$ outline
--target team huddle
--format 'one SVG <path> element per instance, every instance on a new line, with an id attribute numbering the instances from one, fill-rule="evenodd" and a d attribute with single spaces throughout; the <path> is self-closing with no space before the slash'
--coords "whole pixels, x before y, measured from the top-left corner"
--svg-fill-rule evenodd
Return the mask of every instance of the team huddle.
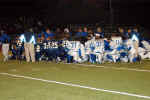
<path id="1" fill-rule="evenodd" d="M 73 63 L 82 63 L 87 62 L 101 64 L 105 62 L 115 62 L 113 63 L 120 62 L 134 62 L 139 61 L 142 59 L 149 59 L 150 57 L 150 45 L 148 41 L 139 41 L 137 36 L 134 33 L 133 36 L 131 38 L 124 40 L 119 36 L 113 36 L 110 38 L 109 39 L 100 37 L 99 34 L 96 34 L 95 37 L 89 37 L 88 36 L 87 41 L 82 42 L 78 40 L 73 40 L 69 41 L 69 40 L 65 38 L 61 40 L 54 40 L 50 38 L 50 37 L 45 40 L 46 39 L 38 38 L 36 42 L 35 44 L 34 42 L 35 55 L 36 61 L 43 61 L 41 60 L 48 61 L 62 62 Z M 12 56 L 12 58 L 16 58 L 21 60 L 24 59 L 23 53 L 24 51 L 24 42 L 22 38 L 18 37 L 15 44 L 11 46 Z"/>

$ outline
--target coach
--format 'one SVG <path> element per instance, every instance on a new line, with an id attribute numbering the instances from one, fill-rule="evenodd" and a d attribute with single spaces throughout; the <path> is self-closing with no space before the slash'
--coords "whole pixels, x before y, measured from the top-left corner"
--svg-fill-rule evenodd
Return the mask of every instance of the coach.
<path id="1" fill-rule="evenodd" d="M 26 61 L 28 62 L 33 61 L 31 62 L 35 62 L 35 50 L 34 49 L 35 39 L 36 41 L 35 36 L 33 32 L 33 29 L 31 28 L 21 36 L 21 39 L 24 43 L 25 53 Z"/>
<path id="2" fill-rule="evenodd" d="M 1 31 L 1 35 L 0 40 L 2 43 L 2 53 L 4 57 L 4 62 L 7 61 L 8 61 L 8 57 L 9 49 L 10 43 L 9 45 L 10 41 L 10 37 L 3 31 Z"/>

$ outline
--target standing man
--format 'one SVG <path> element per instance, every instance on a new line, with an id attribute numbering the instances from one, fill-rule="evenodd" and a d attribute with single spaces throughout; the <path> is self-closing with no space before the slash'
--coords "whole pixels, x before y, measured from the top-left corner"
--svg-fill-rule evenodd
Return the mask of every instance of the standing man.
<path id="1" fill-rule="evenodd" d="M 46 39 L 50 37 L 50 38 L 54 39 L 55 35 L 54 32 L 53 34 L 49 28 L 47 28 L 45 33 L 45 37 Z"/>
<path id="2" fill-rule="evenodd" d="M 130 27 L 127 31 L 126 35 L 127 39 L 133 38 L 132 37 L 132 29 Z"/>
<path id="3" fill-rule="evenodd" d="M 123 38 L 121 39 L 126 40 L 128 37 L 128 33 L 125 33 L 125 30 L 121 27 L 118 28 L 119 35 Z"/>
<path id="4" fill-rule="evenodd" d="M 81 38 L 82 36 L 83 31 L 82 28 L 79 28 L 78 31 L 75 36 L 77 38 Z"/>
<path id="5" fill-rule="evenodd" d="M 140 36 L 141 34 L 139 32 L 138 28 L 134 27 L 136 28 L 133 28 L 133 34 L 135 34 L 139 40 L 142 40 L 142 37 Z"/>
<path id="6" fill-rule="evenodd" d="M 104 33 L 101 27 L 97 27 L 97 29 L 95 35 L 98 34 L 100 35 L 100 38 L 104 38 Z"/>
<path id="7" fill-rule="evenodd" d="M 1 33 L 0 35 L 0 55 L 1 53 L 2 46 L 2 42 Z"/>
<path id="8" fill-rule="evenodd" d="M 88 28 L 86 27 L 83 28 L 82 37 L 86 38 L 88 35 Z"/>
<path id="9" fill-rule="evenodd" d="M 31 27 L 29 30 L 22 35 L 21 35 L 20 39 L 21 37 L 22 42 L 24 42 L 25 53 L 26 61 L 28 62 L 33 61 L 31 62 L 35 62 L 35 49 L 34 51 L 35 37 L 33 31 L 33 30 Z"/>
<path id="10" fill-rule="evenodd" d="M 3 32 L 5 31 L 1 31 L 2 36 L 1 34 L 2 49 L 2 54 L 4 57 L 4 62 L 8 61 L 8 57 L 9 49 L 10 43 L 9 45 L 10 41 L 10 37 L 5 33 Z"/>

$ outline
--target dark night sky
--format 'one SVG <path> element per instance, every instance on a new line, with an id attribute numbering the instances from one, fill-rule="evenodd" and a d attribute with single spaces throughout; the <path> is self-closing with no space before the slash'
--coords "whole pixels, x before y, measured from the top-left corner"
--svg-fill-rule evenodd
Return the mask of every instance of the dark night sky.
<path id="1" fill-rule="evenodd" d="M 0 18 L 2 19 L 6 19 L 7 21 L 7 18 L 12 19 L 22 15 L 29 16 L 36 16 L 43 15 L 48 16 L 50 20 L 54 23 L 94 23 L 98 21 L 106 23 L 110 22 L 109 21 L 109 11 L 108 6 L 109 8 L 108 0 L 0 0 L 0 10 L 1 14 Z M 149 21 L 150 16 L 149 12 L 150 8 L 150 0 L 112 0 L 112 4 L 114 16 L 114 23 L 117 24 L 140 24 L 146 26 L 150 26 L 150 19 Z"/>

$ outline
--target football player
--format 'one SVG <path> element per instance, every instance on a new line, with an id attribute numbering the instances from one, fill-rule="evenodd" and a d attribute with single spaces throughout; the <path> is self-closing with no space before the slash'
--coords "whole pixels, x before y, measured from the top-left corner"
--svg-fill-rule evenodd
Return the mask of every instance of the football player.
<path id="1" fill-rule="evenodd" d="M 35 51 L 36 61 L 41 61 L 42 59 L 42 45 L 40 37 L 39 39 L 38 37 L 37 42 L 35 45 Z"/>
<path id="2" fill-rule="evenodd" d="M 24 44 L 18 36 L 16 39 L 16 48 L 17 54 L 16 52 L 17 56 L 17 59 L 21 60 L 22 58 L 23 60 L 23 54 L 24 48 Z"/>
<path id="3" fill-rule="evenodd" d="M 100 38 L 100 34 L 94 34 L 96 35 L 95 38 L 94 44 L 95 50 L 94 48 L 94 53 L 96 56 L 96 62 L 100 64 L 103 62 L 104 50 L 104 42 L 103 38 Z"/>
<path id="4" fill-rule="evenodd" d="M 68 54 L 73 57 L 73 62 L 78 63 L 80 63 L 82 60 L 80 56 L 81 56 L 80 51 L 81 45 L 80 41 L 70 41 L 69 45 L 70 43 L 68 50 L 69 48 Z"/>
<path id="5" fill-rule="evenodd" d="M 87 58 L 88 61 L 92 63 L 95 63 L 96 61 L 96 57 L 94 53 L 95 45 L 94 47 L 95 38 L 94 38 L 90 35 L 88 35 L 87 40 L 89 41 L 85 42 L 85 54 Z"/>
<path id="6" fill-rule="evenodd" d="M 133 39 L 128 39 L 126 42 L 126 46 L 128 50 L 128 58 L 131 63 L 136 62 L 136 60 L 138 56 L 138 51 L 137 53 L 138 47 L 138 43 L 137 42 L 132 40 Z"/>
<path id="7" fill-rule="evenodd" d="M 109 46 L 110 50 L 105 53 L 107 59 L 108 58 L 110 60 L 107 60 L 115 63 L 116 63 L 120 56 L 120 50 L 117 48 L 121 48 L 119 47 L 122 46 L 122 37 L 120 36 L 115 35 L 117 34 L 113 34 L 113 37 L 112 35 L 110 42 L 109 40 L 109 44 L 110 48 Z"/>

